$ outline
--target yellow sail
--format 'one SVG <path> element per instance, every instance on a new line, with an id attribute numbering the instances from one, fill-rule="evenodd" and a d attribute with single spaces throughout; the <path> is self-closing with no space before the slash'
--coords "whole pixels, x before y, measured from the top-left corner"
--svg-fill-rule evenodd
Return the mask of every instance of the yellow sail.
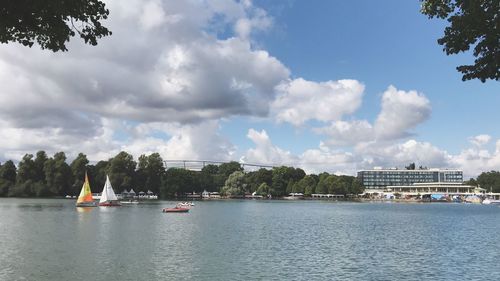
<path id="1" fill-rule="evenodd" d="M 88 178 L 87 173 L 85 173 L 85 180 L 82 187 L 81 191 L 77 200 L 77 205 L 81 203 L 93 202 L 92 195 Z"/>

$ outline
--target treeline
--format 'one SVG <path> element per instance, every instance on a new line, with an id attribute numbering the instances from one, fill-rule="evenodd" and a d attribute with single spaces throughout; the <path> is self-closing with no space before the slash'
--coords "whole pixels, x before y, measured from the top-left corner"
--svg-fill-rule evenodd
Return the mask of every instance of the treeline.
<path id="1" fill-rule="evenodd" d="M 487 192 L 500 193 L 500 171 L 491 171 L 487 172 L 484 172 L 479 175 L 476 179 L 472 178 L 464 183 L 474 186 L 478 186 L 482 188 L 486 189 Z"/>
<path id="2" fill-rule="evenodd" d="M 106 161 L 99 161 L 94 165 L 90 165 L 86 155 L 81 152 L 69 165 L 66 161 L 66 156 L 64 152 L 58 152 L 49 158 L 45 151 L 38 151 L 35 156 L 31 154 L 26 154 L 16 167 L 11 160 L 7 161 L 0 166 L 0 196 L 19 197 L 51 197 L 55 196 L 78 195 L 83 184 L 85 172 L 88 173 L 92 193 L 102 192 L 107 173 L 110 177 L 114 190 L 119 193 L 126 189 L 134 188 L 136 192 L 151 190 L 158 195 L 164 172 L 163 160 L 157 152 L 147 156 L 142 154 L 136 163 L 131 155 L 125 152 L 121 152 Z"/>
<path id="3" fill-rule="evenodd" d="M 307 196 L 315 193 L 326 194 L 359 194 L 363 192 L 362 184 L 353 176 L 337 176 L 326 173 L 306 175 L 303 169 L 283 166 L 270 169 L 262 169 L 245 173 L 241 165 L 235 161 L 218 165 L 207 165 L 200 171 L 193 171 L 180 168 L 172 168 L 165 170 L 164 161 L 158 153 L 154 153 L 148 156 L 142 154 L 136 162 L 128 152 L 120 152 L 116 156 L 105 161 L 99 161 L 94 165 L 90 165 L 86 155 L 81 153 L 68 165 L 64 152 L 57 152 L 50 159 L 44 151 L 38 151 L 36 155 L 26 154 L 16 167 L 12 161 L 7 161 L 0 166 L 0 196 L 23 197 L 47 197 L 73 195 L 78 195 L 82 186 L 85 172 L 88 172 L 92 193 L 100 192 L 104 184 L 106 175 L 109 175 L 113 187 L 116 193 L 133 188 L 137 192 L 150 190 L 164 199 L 181 196 L 187 193 L 207 191 L 212 192 L 219 192 L 223 195 L 236 196 L 255 192 L 260 195 L 278 197 L 292 193 L 303 193 Z"/>

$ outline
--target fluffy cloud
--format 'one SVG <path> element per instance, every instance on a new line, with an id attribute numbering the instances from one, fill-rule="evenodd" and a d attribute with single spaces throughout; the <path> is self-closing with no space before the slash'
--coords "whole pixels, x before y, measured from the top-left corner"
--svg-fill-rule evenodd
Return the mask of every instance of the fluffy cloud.
<path id="1" fill-rule="evenodd" d="M 219 1 L 196 2 L 154 1 L 112 1 L 108 4 L 111 11 L 109 25 L 113 32 L 111 37 L 102 39 L 97 47 L 86 46 L 76 39 L 71 42 L 68 53 L 54 53 L 12 44 L 2 45 L 0 51 L 0 71 L 2 82 L 0 111 L 3 118 L 9 120 L 21 127 L 38 115 L 50 120 L 41 120 L 32 127 L 46 126 L 59 127 L 61 122 L 72 123 L 85 121 L 80 115 L 97 115 L 109 118 L 119 118 L 144 122 L 177 122 L 188 123 L 237 115 L 252 115 L 263 116 L 267 114 L 269 103 L 274 97 L 274 88 L 289 76 L 289 70 L 276 59 L 263 50 L 255 50 L 248 40 L 232 37 L 222 40 L 209 30 L 215 17 L 223 17 L 222 24 L 235 26 L 241 18 L 254 22 L 266 22 L 267 15 L 247 2 Z M 263 29 L 270 24 L 250 24 L 249 30 Z"/>
<path id="2" fill-rule="evenodd" d="M 483 149 L 479 149 L 475 146 L 464 150 L 458 154 L 451 154 L 427 142 L 421 142 L 411 139 L 401 143 L 381 142 L 367 142 L 356 145 L 352 153 L 341 150 L 333 150 L 324 143 L 320 143 L 318 148 L 309 149 L 297 156 L 274 145 L 265 131 L 258 132 L 251 128 L 247 136 L 254 142 L 255 147 L 248 150 L 244 158 L 244 161 L 263 164 L 290 165 L 302 168 L 309 173 L 319 173 L 325 171 L 330 173 L 356 175 L 357 170 L 370 169 L 376 166 L 387 167 L 397 167 L 401 168 L 413 162 L 431 168 L 439 168 L 462 169 L 464 173 L 464 178 L 475 177 L 484 171 L 500 169 L 500 140 L 496 141 L 496 146 L 493 152 Z"/>
<path id="3" fill-rule="evenodd" d="M 255 148 L 248 150 L 241 160 L 248 163 L 261 163 L 273 165 L 283 165 L 286 163 L 296 163 L 297 158 L 293 156 L 289 151 L 286 151 L 273 145 L 265 129 L 260 132 L 253 129 L 249 129 L 247 136 L 255 145 Z"/>
<path id="4" fill-rule="evenodd" d="M 422 94 L 412 91 L 407 92 L 398 90 L 393 86 L 390 86 L 384 93 L 382 99 L 382 109 L 375 122 L 374 128 L 377 138 L 382 139 L 395 139 L 411 135 L 408 131 L 429 118 L 431 112 L 430 101 Z"/>
<path id="5" fill-rule="evenodd" d="M 84 44 L 78 39 L 73 39 L 69 44 L 67 53 L 55 53 L 41 50 L 37 47 L 29 48 L 13 43 L 0 45 L 0 128 L 4 137 L 0 145 L 0 158 L 19 159 L 21 154 L 40 149 L 51 151 L 82 151 L 102 159 L 122 149 L 128 149 L 137 154 L 149 151 L 161 151 L 173 157 L 227 159 L 234 148 L 217 134 L 218 119 L 236 115 L 267 116 L 270 102 L 274 99 L 276 86 L 289 77 L 289 70 L 279 61 L 264 50 L 255 48 L 249 37 L 254 32 L 268 29 L 273 21 L 265 12 L 248 1 L 175 1 L 143 0 L 106 1 L 111 13 L 107 24 L 113 32 L 112 36 L 101 39 L 98 46 L 92 47 Z M 128 124 L 151 124 L 166 123 L 170 129 L 162 133 L 162 138 L 147 135 L 131 138 Z"/>
<path id="6" fill-rule="evenodd" d="M 249 149 L 241 160 L 247 163 L 255 163 L 271 165 L 285 165 L 299 167 L 310 173 L 317 173 L 325 171 L 329 171 L 342 174 L 351 173 L 355 172 L 355 160 L 352 154 L 340 151 L 332 151 L 326 146 L 322 144 L 316 149 L 309 149 L 300 155 L 294 155 L 290 152 L 278 147 L 273 144 L 265 130 L 259 132 L 253 129 L 249 129 L 247 136 L 254 144 L 255 148 Z"/>
<path id="7" fill-rule="evenodd" d="M 410 130 L 429 118 L 431 112 L 430 101 L 422 94 L 412 91 L 407 92 L 398 90 L 393 86 L 389 86 L 382 96 L 382 108 L 373 125 L 365 120 L 344 121 L 340 120 L 331 122 L 329 126 L 313 129 L 317 133 L 326 135 L 330 138 L 325 142 L 329 145 L 353 145 L 364 142 L 371 142 L 375 141 L 380 142 L 398 139 L 411 136 Z"/>
<path id="8" fill-rule="evenodd" d="M 469 141 L 473 144 L 479 147 L 480 147 L 489 143 L 491 139 L 491 136 L 485 134 L 481 134 L 474 137 L 469 138 Z"/>
<path id="9" fill-rule="evenodd" d="M 330 126 L 321 128 L 316 128 L 312 130 L 319 134 L 327 135 L 330 138 L 325 142 L 329 145 L 351 145 L 356 143 L 369 141 L 374 138 L 374 130 L 372 125 L 368 121 L 364 120 L 356 120 L 352 121 L 338 121 L 332 122 Z"/>
<path id="10" fill-rule="evenodd" d="M 361 104 L 364 89 L 364 85 L 355 80 L 344 80 L 321 82 L 308 81 L 300 78 L 281 84 L 277 89 L 279 94 L 273 103 L 272 108 L 278 122 L 288 122 L 294 125 L 299 126 L 310 120 L 329 121 L 340 120 L 345 114 L 351 114 L 357 110 Z"/>

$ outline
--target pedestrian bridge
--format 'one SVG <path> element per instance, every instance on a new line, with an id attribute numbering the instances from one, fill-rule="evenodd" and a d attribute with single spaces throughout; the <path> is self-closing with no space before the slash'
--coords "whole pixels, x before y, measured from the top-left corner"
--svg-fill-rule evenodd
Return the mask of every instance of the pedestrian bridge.
<path id="1" fill-rule="evenodd" d="M 207 165 L 216 165 L 218 166 L 225 163 L 230 163 L 231 161 L 223 161 L 201 160 L 164 160 L 164 164 L 166 169 L 173 168 L 181 168 L 190 170 L 199 171 Z M 257 170 L 261 168 L 272 169 L 276 165 L 261 164 L 253 163 L 245 163 L 237 161 L 233 161 L 231 162 L 236 162 L 240 164 L 244 170 L 250 171 Z"/>

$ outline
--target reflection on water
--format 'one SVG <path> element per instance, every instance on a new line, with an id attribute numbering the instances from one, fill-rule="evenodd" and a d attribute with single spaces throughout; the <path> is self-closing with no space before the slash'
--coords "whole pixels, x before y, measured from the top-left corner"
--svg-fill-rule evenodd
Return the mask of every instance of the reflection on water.
<path id="1" fill-rule="evenodd" d="M 130 206 L 114 207 L 74 208 L 74 200 L 12 199 L 0 199 L 0 266 L 0 280 L 171 280 L 435 280 L 471 280 L 489 279 L 500 274 L 500 244 L 497 237 L 500 232 L 500 208 L 495 206 L 452 204 L 395 204 L 259 201 L 234 201 L 200 202 L 187 214 L 167 214 L 160 212 L 163 207 L 172 206 L 173 202 L 155 202 Z"/>

